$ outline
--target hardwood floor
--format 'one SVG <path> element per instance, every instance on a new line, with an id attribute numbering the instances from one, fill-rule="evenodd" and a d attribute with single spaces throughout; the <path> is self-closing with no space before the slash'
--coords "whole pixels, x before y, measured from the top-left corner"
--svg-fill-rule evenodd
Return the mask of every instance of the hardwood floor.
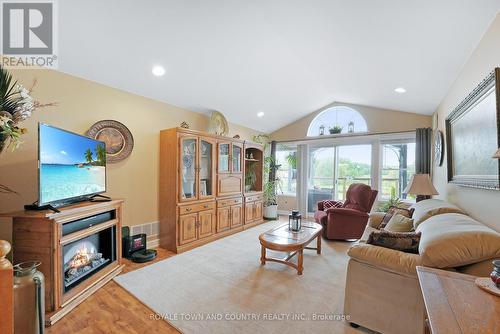
<path id="1" fill-rule="evenodd" d="M 52 326 L 45 329 L 47 334 L 72 333 L 90 334 L 97 333 L 102 334 L 117 333 L 146 333 L 150 334 L 159 333 L 179 333 L 176 329 L 163 320 L 151 320 L 150 317 L 154 312 L 147 307 L 112 280 L 103 287 L 74 309 L 67 315 Z M 124 259 L 125 265 L 124 272 L 128 272 L 175 255 L 174 253 L 158 248 L 158 256 L 154 261 L 143 264 L 134 263 L 128 260 Z"/>

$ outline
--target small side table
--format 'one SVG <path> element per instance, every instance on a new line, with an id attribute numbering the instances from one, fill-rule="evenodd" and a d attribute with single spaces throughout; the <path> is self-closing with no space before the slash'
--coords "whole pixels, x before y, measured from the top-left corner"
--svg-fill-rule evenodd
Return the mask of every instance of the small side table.
<path id="1" fill-rule="evenodd" d="M 429 328 L 432 334 L 453 334 L 457 333 L 470 334 L 490 334 L 500 333 L 500 298 L 481 289 L 474 282 L 477 277 L 458 273 L 436 269 L 417 266 L 417 273 L 427 313 L 428 322 Z"/>

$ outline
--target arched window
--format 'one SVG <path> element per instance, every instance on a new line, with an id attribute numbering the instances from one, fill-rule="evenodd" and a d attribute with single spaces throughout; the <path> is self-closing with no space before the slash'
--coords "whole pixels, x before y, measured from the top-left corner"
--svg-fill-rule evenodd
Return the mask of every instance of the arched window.
<path id="1" fill-rule="evenodd" d="M 323 111 L 314 118 L 310 124 L 307 134 L 308 137 L 321 135 L 321 129 L 324 129 L 324 135 L 339 133 L 368 132 L 367 123 L 360 113 L 350 107 L 342 106 L 334 106 Z"/>

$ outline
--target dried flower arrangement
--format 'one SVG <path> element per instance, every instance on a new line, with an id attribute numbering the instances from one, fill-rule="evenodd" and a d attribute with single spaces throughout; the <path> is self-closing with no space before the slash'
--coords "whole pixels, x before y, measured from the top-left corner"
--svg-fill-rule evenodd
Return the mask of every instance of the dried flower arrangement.
<path id="1" fill-rule="evenodd" d="M 31 95 L 36 84 L 36 79 L 30 89 L 27 89 L 16 81 L 13 81 L 12 75 L 4 68 L 0 64 L 0 153 L 8 147 L 14 150 L 22 144 L 21 136 L 28 131 L 19 124 L 29 118 L 37 109 L 57 105 L 57 103 L 51 103 L 43 104 L 36 100 Z M 0 193 L 10 193 L 14 192 L 12 189 L 0 184 Z"/>

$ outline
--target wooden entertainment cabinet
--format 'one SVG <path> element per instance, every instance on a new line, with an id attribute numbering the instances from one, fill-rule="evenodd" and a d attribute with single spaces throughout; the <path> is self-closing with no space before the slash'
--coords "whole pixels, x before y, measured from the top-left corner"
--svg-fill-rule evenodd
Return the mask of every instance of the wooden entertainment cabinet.
<path id="1" fill-rule="evenodd" d="M 160 247 L 179 253 L 256 225 L 263 222 L 262 212 L 263 198 L 263 147 L 255 143 L 182 128 L 174 128 L 160 131 Z M 255 175 L 251 184 L 245 184 L 245 174 L 250 171 Z"/>
<path id="2" fill-rule="evenodd" d="M 14 264 L 27 261 L 40 261 L 41 265 L 37 268 L 45 275 L 45 299 L 46 325 L 51 325 L 66 314 L 118 274 L 123 268 L 121 255 L 122 251 L 121 243 L 122 199 L 98 203 L 84 202 L 61 208 L 59 214 L 49 210 L 39 211 L 22 211 L 0 215 L 12 219 L 13 237 L 12 250 Z M 91 269 L 83 268 L 73 281 L 69 281 L 66 275 L 67 269 L 67 257 L 83 249 L 88 244 L 96 245 L 95 253 L 101 252 L 102 262 L 96 261 L 96 265 L 87 263 Z M 99 221 L 95 221 L 94 217 L 99 217 Z"/>

